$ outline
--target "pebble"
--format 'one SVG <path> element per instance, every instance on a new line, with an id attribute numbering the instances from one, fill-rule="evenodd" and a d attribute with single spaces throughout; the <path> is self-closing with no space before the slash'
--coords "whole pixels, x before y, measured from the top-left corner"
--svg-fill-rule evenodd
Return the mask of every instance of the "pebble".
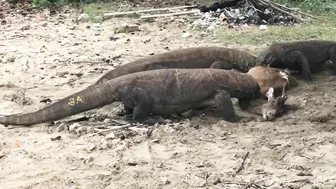
<path id="1" fill-rule="evenodd" d="M 4 157 L 5 155 L 4 151 L 0 151 L 0 159 Z"/>
<path id="2" fill-rule="evenodd" d="M 91 155 L 89 158 L 83 160 L 84 165 L 85 164 L 88 164 L 94 161 L 94 159 Z"/>
<path id="3" fill-rule="evenodd" d="M 157 168 L 164 168 L 164 164 L 163 163 L 159 163 L 157 166 Z"/>
<path id="4" fill-rule="evenodd" d="M 184 129 L 182 125 L 179 123 L 173 123 L 173 127 L 176 131 L 180 131 Z"/>
<path id="5" fill-rule="evenodd" d="M 101 140 L 101 145 L 100 149 L 106 150 L 105 149 L 109 148 L 109 145 L 107 141 L 103 138 Z"/>
<path id="6" fill-rule="evenodd" d="M 52 141 L 61 140 L 61 136 L 58 136 L 50 138 L 51 140 Z"/>
<path id="7" fill-rule="evenodd" d="M 90 17 L 86 14 L 82 14 L 78 16 L 77 19 L 79 22 L 88 22 Z"/>
<path id="8" fill-rule="evenodd" d="M 127 165 L 131 166 L 135 166 L 139 164 L 138 163 L 135 159 L 127 159 L 126 161 Z"/>
<path id="9" fill-rule="evenodd" d="M 4 63 L 9 62 L 15 62 L 15 59 L 17 59 L 13 56 L 7 56 L 9 57 L 5 57 L 3 61 Z"/>
<path id="10" fill-rule="evenodd" d="M 63 123 L 62 123 L 57 127 L 56 131 L 57 129 L 57 132 L 61 132 L 65 130 L 66 125 Z"/>
<path id="11" fill-rule="evenodd" d="M 260 25 L 259 28 L 261 30 L 267 30 L 268 28 L 268 26 L 266 25 Z"/>
<path id="12" fill-rule="evenodd" d="M 187 38 L 192 36 L 189 32 L 185 32 L 182 36 L 183 38 Z"/>
<path id="13" fill-rule="evenodd" d="M 5 128 L 9 129 L 14 129 L 14 127 L 10 125 Z"/>
<path id="14" fill-rule="evenodd" d="M 79 167 L 75 166 L 72 166 L 68 169 L 73 170 L 75 170 Z"/>
<path id="15" fill-rule="evenodd" d="M 105 119 L 104 119 L 103 123 L 110 123 L 111 121 L 112 120 L 107 118 Z"/>
<path id="16" fill-rule="evenodd" d="M 88 129 L 84 126 L 80 126 L 82 127 L 78 127 L 76 130 L 76 134 L 79 135 L 80 135 L 86 132 L 87 130 Z"/>
<path id="17" fill-rule="evenodd" d="M 76 26 L 74 25 L 70 26 L 68 26 L 67 29 L 71 30 L 75 30 L 76 28 Z"/>
<path id="18" fill-rule="evenodd" d="M 162 177 L 161 180 L 162 185 L 167 185 L 171 183 L 168 179 L 167 177 Z"/>
<path id="19" fill-rule="evenodd" d="M 107 141 L 109 139 L 115 139 L 116 137 L 114 132 L 112 132 L 110 133 L 106 136 Z"/>
<path id="20" fill-rule="evenodd" d="M 95 131 L 93 127 L 87 127 L 87 133 L 91 133 L 89 134 L 94 133 L 95 133 Z"/>
<path id="21" fill-rule="evenodd" d="M 208 179 L 208 182 L 214 185 L 219 184 L 217 183 L 221 183 L 220 176 L 219 178 L 218 174 L 212 174 L 208 177 L 207 181 Z"/>
<path id="22" fill-rule="evenodd" d="M 119 163 L 118 162 L 115 162 L 108 164 L 107 167 L 113 170 L 117 171 L 121 170 L 119 169 L 121 168 Z"/>
<path id="23" fill-rule="evenodd" d="M 69 131 L 70 133 L 76 131 L 76 129 L 81 125 L 79 123 L 75 123 L 69 126 Z"/>
<path id="24" fill-rule="evenodd" d="M 89 144 L 86 149 L 88 152 L 92 152 L 96 147 L 95 144 Z"/>

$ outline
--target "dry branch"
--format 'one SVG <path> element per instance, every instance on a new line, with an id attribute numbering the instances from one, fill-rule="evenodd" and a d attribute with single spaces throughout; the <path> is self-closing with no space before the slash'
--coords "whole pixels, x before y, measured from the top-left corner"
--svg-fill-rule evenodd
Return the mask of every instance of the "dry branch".
<path id="1" fill-rule="evenodd" d="M 270 7 L 275 10 L 282 13 L 292 17 L 299 21 L 304 22 L 306 21 L 301 18 L 299 18 L 299 17 L 292 14 L 275 6 L 269 2 L 266 2 L 262 0 L 258 0 L 257 3 L 258 1 L 261 5 Z"/>
<path id="2" fill-rule="evenodd" d="M 243 24 L 247 23 L 254 24 L 265 24 L 265 22 L 269 24 L 273 24 L 277 23 L 284 24 L 284 23 L 288 24 L 296 22 L 304 22 L 308 21 L 308 17 L 311 18 L 320 20 L 325 21 L 322 17 L 314 16 L 307 13 L 301 12 L 297 9 L 291 8 L 285 6 L 272 1 L 273 0 L 229 0 L 227 1 L 217 0 L 208 6 L 203 5 L 199 7 L 201 12 L 205 12 L 214 11 L 220 9 L 220 12 L 224 13 L 227 18 L 229 24 Z M 216 14 L 215 12 L 211 14 Z"/>
<path id="3" fill-rule="evenodd" d="M 319 17 L 311 15 L 311 14 L 306 13 L 296 10 L 292 9 L 277 3 L 273 2 L 270 1 L 270 3 L 274 5 L 283 8 L 281 9 L 286 9 L 286 10 L 298 13 L 302 15 L 303 15 L 316 19 L 323 21 L 327 21 Z"/>
<path id="4" fill-rule="evenodd" d="M 166 14 L 159 14 L 151 15 L 141 16 L 141 19 L 154 18 L 160 17 L 173 16 L 184 15 L 198 13 L 200 12 L 197 10 L 195 11 L 189 11 L 181 12 Z"/>
<path id="5" fill-rule="evenodd" d="M 241 164 L 237 170 L 236 173 L 237 174 L 243 169 L 245 162 L 249 154 L 249 152 L 248 152 L 244 155 L 243 160 Z"/>
<path id="6" fill-rule="evenodd" d="M 197 6 L 181 6 L 179 7 L 164 8 L 154 9 L 150 9 L 135 11 L 122 12 L 106 13 L 102 16 L 105 18 L 117 16 L 133 14 L 139 15 L 139 13 L 151 12 L 160 11 L 167 11 L 179 9 L 194 8 Z"/>
<path id="7" fill-rule="evenodd" d="M 113 131 L 126 128 L 138 126 L 139 125 L 126 124 L 128 125 L 118 126 L 114 126 L 113 128 L 107 129 L 95 129 L 96 132 L 97 130 L 97 134 L 100 134 Z"/>

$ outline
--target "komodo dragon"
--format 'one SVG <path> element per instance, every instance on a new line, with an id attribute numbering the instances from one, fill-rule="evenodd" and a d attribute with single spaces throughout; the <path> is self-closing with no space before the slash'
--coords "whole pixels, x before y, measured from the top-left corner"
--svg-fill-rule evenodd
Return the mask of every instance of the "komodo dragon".
<path id="1" fill-rule="evenodd" d="M 145 57 L 131 62 L 123 65 L 112 70 L 108 72 L 104 75 L 95 83 L 92 86 L 99 84 L 107 80 L 113 79 L 120 76 L 132 73 L 150 70 L 163 69 L 174 69 L 184 68 L 188 69 L 195 68 L 212 68 L 223 69 L 227 70 L 234 69 L 245 73 L 252 67 L 254 67 L 255 63 L 256 57 L 249 53 L 244 51 L 232 48 L 216 47 L 193 47 L 187 48 L 174 50 L 167 52 Z"/>
<path id="2" fill-rule="evenodd" d="M 291 42 L 275 43 L 262 52 L 257 56 L 256 64 L 260 65 L 267 65 L 271 67 L 278 68 L 294 70 L 299 70 L 304 77 L 305 81 L 311 81 L 312 77 L 311 73 L 316 73 L 325 69 L 329 76 L 336 74 L 336 42 L 332 41 L 320 40 L 309 40 L 307 41 L 297 41 Z"/>
<path id="3" fill-rule="evenodd" d="M 35 112 L 21 115 L 11 115 L 0 118 L 0 124 L 9 125 L 31 125 L 59 119 L 106 105 L 116 101 L 121 101 L 127 109 L 133 109 L 133 121 L 145 121 L 149 114 L 166 114 L 179 113 L 200 107 L 215 106 L 217 110 L 214 116 L 219 116 L 226 120 L 234 122 L 238 120 L 232 104 L 231 97 L 238 98 L 239 105 L 243 109 L 247 108 L 246 104 L 253 98 L 259 96 L 259 88 L 258 84 L 250 75 L 233 71 L 207 68 L 209 69 L 166 69 L 146 71 L 125 75 L 75 93 Z"/>

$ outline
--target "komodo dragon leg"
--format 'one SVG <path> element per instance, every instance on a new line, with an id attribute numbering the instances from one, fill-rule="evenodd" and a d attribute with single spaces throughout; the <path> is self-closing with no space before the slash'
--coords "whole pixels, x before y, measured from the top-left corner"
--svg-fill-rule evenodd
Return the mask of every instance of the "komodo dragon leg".
<path id="1" fill-rule="evenodd" d="M 305 79 L 305 80 L 310 81 L 312 80 L 312 76 L 310 68 L 307 60 L 305 56 L 299 51 L 292 51 L 288 53 L 287 52 L 285 60 L 289 66 L 296 63 L 299 65 L 300 69 L 301 72 Z"/>
<path id="2" fill-rule="evenodd" d="M 149 117 L 150 113 L 151 104 L 152 102 L 149 96 L 143 89 L 136 87 L 128 87 L 121 88 L 120 93 L 124 95 L 122 95 L 121 101 L 124 105 L 124 109 L 125 113 L 132 113 L 132 120 L 135 121 L 143 121 L 147 119 Z"/>
<path id="3" fill-rule="evenodd" d="M 240 117 L 236 115 L 236 114 L 234 110 L 233 104 L 231 100 L 231 96 L 230 93 L 224 90 L 221 91 L 215 95 L 214 100 L 216 107 L 216 111 L 214 115 L 217 117 L 220 117 L 227 121 L 232 122 L 236 122 L 240 120 Z"/>
<path id="4" fill-rule="evenodd" d="M 336 62 L 336 46 L 332 46 L 330 49 L 329 54 L 329 60 L 325 62 L 324 66 L 326 70 L 327 75 L 330 76 L 336 75 L 336 64 L 335 66 Z"/>
<path id="5" fill-rule="evenodd" d="M 241 110 L 247 110 L 249 106 L 250 100 L 253 98 L 239 98 L 238 100 L 238 104 Z"/>
<path id="6" fill-rule="evenodd" d="M 118 116 L 128 116 L 132 114 L 133 114 L 133 108 L 130 108 L 124 105 L 123 109 L 119 110 L 117 113 Z"/>
<path id="7" fill-rule="evenodd" d="M 226 60 L 222 60 L 220 61 L 216 61 L 213 63 L 212 64 L 210 67 L 210 68 L 219 69 L 229 70 L 233 69 L 234 66 L 233 66 L 232 62 Z"/>

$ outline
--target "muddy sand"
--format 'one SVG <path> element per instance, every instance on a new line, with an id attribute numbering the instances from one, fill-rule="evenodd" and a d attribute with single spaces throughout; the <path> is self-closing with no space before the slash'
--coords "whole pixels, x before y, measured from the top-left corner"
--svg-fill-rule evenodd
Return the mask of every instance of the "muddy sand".
<path id="1" fill-rule="evenodd" d="M 272 122 L 251 121 L 243 123 L 231 123 L 200 114 L 177 121 L 172 118 L 169 123 L 146 127 L 142 126 L 112 131 L 103 130 L 123 125 L 122 119 L 116 115 L 120 104 L 116 103 L 57 121 L 53 124 L 45 123 L 26 128 L 22 127 L 0 127 L 0 189 L 89 188 L 106 188 L 110 189 L 139 188 L 301 188 L 336 188 L 336 144 L 335 125 L 336 83 L 321 75 L 315 75 L 312 84 L 301 82 L 298 88 L 288 91 L 289 97 L 287 104 L 297 105 L 298 109 Z M 178 19 L 171 21 L 163 19 L 154 23 L 141 22 L 141 32 L 114 34 L 114 28 L 126 23 L 134 24 L 139 20 L 132 18 L 118 18 L 106 20 L 99 26 L 92 23 L 81 22 L 77 25 L 73 21 L 80 13 L 68 9 L 52 14 L 48 10 L 27 12 L 24 17 L 20 11 L 5 11 L 6 24 L 0 25 L 0 85 L 1 89 L 0 108 L 0 115 L 33 111 L 89 86 L 110 69 L 141 57 L 174 49 L 199 46 L 217 46 L 240 47 L 231 42 L 221 40 L 214 34 L 203 34 L 199 31 L 188 30 L 187 24 Z M 253 53 L 262 47 L 242 46 Z M 186 38 L 182 36 L 184 31 L 189 31 L 192 35 Z M 110 40 L 111 36 L 119 38 L 115 40 Z M 84 119 L 86 114 L 91 119 Z M 83 121 L 70 121 L 78 119 Z M 237 109 L 238 114 L 242 113 Z"/>

